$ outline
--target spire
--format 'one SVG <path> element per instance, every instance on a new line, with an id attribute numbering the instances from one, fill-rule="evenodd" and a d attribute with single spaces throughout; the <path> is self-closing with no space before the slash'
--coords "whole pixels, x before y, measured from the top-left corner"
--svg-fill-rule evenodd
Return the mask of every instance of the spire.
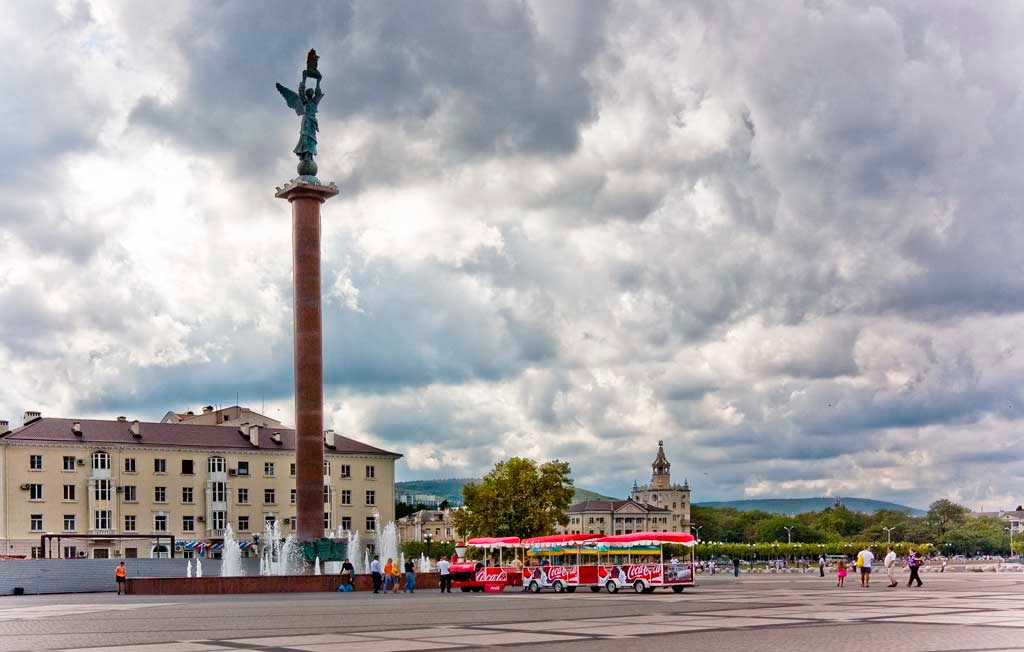
<path id="1" fill-rule="evenodd" d="M 670 463 L 665 455 L 663 446 L 664 444 L 663 440 L 659 440 L 658 445 L 658 452 L 655 460 L 652 465 L 652 479 L 651 486 L 657 488 L 665 488 L 670 486 Z"/>

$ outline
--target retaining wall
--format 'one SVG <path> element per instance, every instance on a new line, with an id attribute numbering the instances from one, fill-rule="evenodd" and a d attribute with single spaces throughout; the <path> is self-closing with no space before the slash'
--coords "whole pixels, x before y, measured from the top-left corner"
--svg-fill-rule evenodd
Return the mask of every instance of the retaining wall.
<path id="1" fill-rule="evenodd" d="M 13 595 L 15 587 L 22 587 L 27 594 L 95 592 L 115 591 L 114 571 L 121 559 L 27 559 L 23 560 L 0 560 L 0 596 Z M 170 559 L 130 558 L 124 560 L 128 577 L 186 577 L 186 559 Z M 202 563 L 204 576 L 216 576 L 220 574 L 221 560 L 203 558 Z M 242 568 L 247 575 L 259 575 L 259 558 L 242 558 Z M 191 560 L 193 569 L 195 569 L 195 560 Z"/>
<path id="2" fill-rule="evenodd" d="M 336 575 L 302 576 L 267 576 L 223 577 L 205 576 L 201 578 L 153 578 L 147 577 L 129 578 L 126 584 L 128 593 L 135 595 L 166 595 L 256 593 L 323 592 L 335 592 L 342 579 Z M 439 576 L 435 573 L 416 573 L 415 582 L 417 589 L 437 589 L 439 585 Z M 356 575 L 354 585 L 356 591 L 372 591 L 372 580 L 370 575 Z"/>

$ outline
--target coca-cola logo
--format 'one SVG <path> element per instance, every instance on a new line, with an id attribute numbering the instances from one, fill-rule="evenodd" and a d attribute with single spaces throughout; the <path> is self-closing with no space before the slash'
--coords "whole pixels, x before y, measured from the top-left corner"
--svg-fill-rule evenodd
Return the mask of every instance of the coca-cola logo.
<path id="1" fill-rule="evenodd" d="M 661 576 L 660 567 L 656 566 L 650 566 L 635 565 L 628 567 L 626 573 L 626 577 L 629 582 L 639 579 L 651 580 Z"/>
<path id="2" fill-rule="evenodd" d="M 504 569 L 488 567 L 482 569 L 476 573 L 476 581 L 481 582 L 502 582 L 507 581 L 507 573 Z"/>
<path id="3" fill-rule="evenodd" d="M 574 568 L 562 567 L 550 567 L 547 571 L 548 582 L 552 582 L 557 580 L 570 581 L 575 575 Z"/>

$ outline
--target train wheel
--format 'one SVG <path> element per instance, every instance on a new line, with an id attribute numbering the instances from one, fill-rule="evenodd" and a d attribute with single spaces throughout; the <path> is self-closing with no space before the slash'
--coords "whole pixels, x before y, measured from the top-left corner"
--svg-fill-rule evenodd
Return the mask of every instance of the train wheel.
<path id="1" fill-rule="evenodd" d="M 471 591 L 471 587 L 461 587 L 461 591 L 467 593 Z"/>
<path id="2" fill-rule="evenodd" d="M 647 594 L 651 594 L 655 593 L 656 587 L 652 586 L 648 587 L 643 590 L 643 593 Z"/>
<path id="3" fill-rule="evenodd" d="M 535 580 L 529 584 L 529 591 L 535 593 L 540 593 L 541 588 L 538 582 Z"/>
<path id="4" fill-rule="evenodd" d="M 590 591 L 594 593 L 599 593 L 602 587 L 598 586 L 590 586 Z"/>
<path id="5" fill-rule="evenodd" d="M 644 581 L 640 580 L 636 580 L 633 586 L 635 593 L 639 594 L 644 593 L 645 589 Z"/>
<path id="6" fill-rule="evenodd" d="M 560 580 L 556 580 L 552 585 L 552 589 L 553 589 L 555 593 L 562 593 L 565 589 L 564 585 Z"/>
<path id="7" fill-rule="evenodd" d="M 613 594 L 617 593 L 619 589 L 618 584 L 614 581 L 608 581 L 606 584 L 606 589 L 608 593 Z"/>
<path id="8" fill-rule="evenodd" d="M 568 586 L 567 585 L 566 590 L 569 593 L 573 593 L 575 592 L 577 587 L 573 586 Z"/>
<path id="9" fill-rule="evenodd" d="M 683 586 L 673 586 L 672 588 L 673 592 L 678 593 L 676 594 L 681 593 L 684 591 L 685 587 Z"/>

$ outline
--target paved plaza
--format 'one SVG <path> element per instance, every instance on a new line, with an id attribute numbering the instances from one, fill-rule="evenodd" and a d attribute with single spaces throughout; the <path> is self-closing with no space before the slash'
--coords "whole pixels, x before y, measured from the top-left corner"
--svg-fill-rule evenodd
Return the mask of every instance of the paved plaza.
<path id="1" fill-rule="evenodd" d="M 862 589 L 855 580 L 839 591 L 831 578 L 788 576 L 700 577 L 698 586 L 681 594 L 529 594 L 517 592 L 498 595 L 422 592 L 415 595 L 327 594 L 133 597 L 99 594 L 11 597 L 0 598 L 0 651 L 54 650 L 199 652 L 233 650 L 332 652 L 509 649 L 524 650 L 732 650 L 785 652 L 789 650 L 1024 651 L 1024 579 L 1012 574 L 951 574 L 925 575 L 926 587 L 887 589 L 881 576 L 870 590 Z"/>

